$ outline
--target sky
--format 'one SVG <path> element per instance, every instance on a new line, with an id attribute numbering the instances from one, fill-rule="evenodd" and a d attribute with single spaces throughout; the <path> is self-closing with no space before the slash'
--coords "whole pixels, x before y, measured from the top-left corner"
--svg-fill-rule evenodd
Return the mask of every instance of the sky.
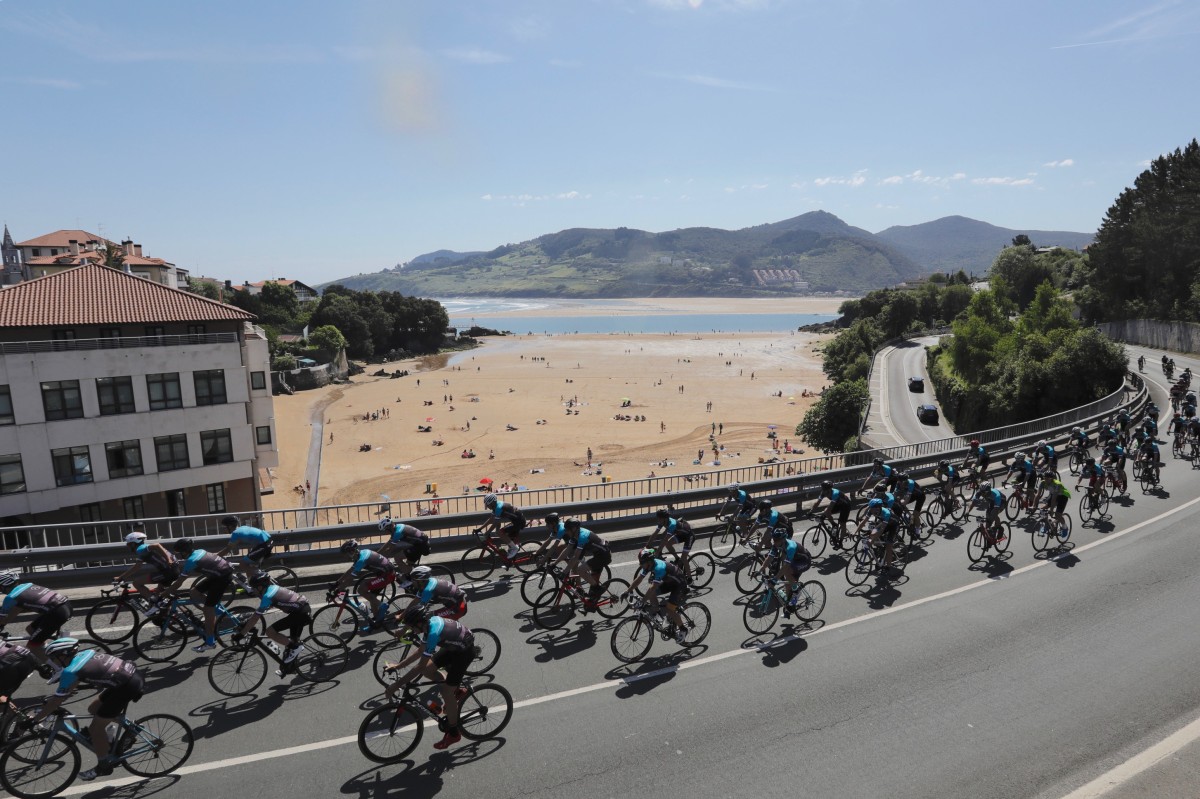
<path id="1" fill-rule="evenodd" d="M 1014 0 L 1000 4 L 951 0 L 336 0 L 207 0 L 203 3 L 154 0 L 0 0 L 0 90 L 7 122 L 0 129 L 1 218 L 18 241 L 69 227 L 142 243 L 145 251 L 203 275 L 238 281 L 286 277 L 312 284 L 388 267 L 436 249 L 484 250 L 572 227 L 628 227 L 656 232 L 696 226 L 738 229 L 822 209 L 870 232 L 959 214 L 1009 228 L 1094 232 L 1114 200 L 1152 160 L 1200 136 L 1200 1 Z"/>

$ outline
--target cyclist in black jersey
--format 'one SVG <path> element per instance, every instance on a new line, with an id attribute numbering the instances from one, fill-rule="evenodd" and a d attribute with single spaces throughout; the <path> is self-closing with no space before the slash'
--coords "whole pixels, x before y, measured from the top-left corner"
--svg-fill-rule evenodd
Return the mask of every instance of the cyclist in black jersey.
<path id="1" fill-rule="evenodd" d="M 502 501 L 494 494 L 488 494 L 483 501 L 489 512 L 489 518 L 480 529 L 486 534 L 496 530 L 506 539 L 509 545 L 506 552 L 507 557 L 510 561 L 518 554 L 520 545 L 520 531 L 524 529 L 527 523 L 523 512 L 515 505 Z"/>
<path id="2" fill-rule="evenodd" d="M 155 583 L 161 588 L 176 581 L 179 577 L 180 567 L 175 558 L 161 543 L 149 541 L 141 526 L 139 522 L 125 538 L 125 543 L 133 553 L 138 562 L 114 579 L 114 582 L 120 582 L 130 578 L 141 594 L 152 602 L 155 592 L 148 587 L 148 583 Z"/>
<path id="3" fill-rule="evenodd" d="M 174 594 L 188 577 L 197 577 L 189 589 L 193 600 L 201 604 L 204 617 L 205 639 L 192 650 L 200 653 L 216 647 L 215 634 L 216 608 L 231 585 L 234 574 L 234 566 L 216 554 L 196 547 L 192 538 L 181 538 L 173 546 L 173 551 L 180 560 L 180 577 L 172 584 L 164 588 L 163 593 L 168 596 Z"/>
<path id="4" fill-rule="evenodd" d="M 29 582 L 20 583 L 17 571 L 0 572 L 0 592 L 6 594 L 0 606 L 0 629 L 24 611 L 34 615 L 34 620 L 25 628 L 29 636 L 28 648 L 41 664 L 47 664 L 54 668 L 53 662 L 47 659 L 44 649 L 45 642 L 56 635 L 72 616 L 72 609 L 67 597 L 52 590 Z"/>

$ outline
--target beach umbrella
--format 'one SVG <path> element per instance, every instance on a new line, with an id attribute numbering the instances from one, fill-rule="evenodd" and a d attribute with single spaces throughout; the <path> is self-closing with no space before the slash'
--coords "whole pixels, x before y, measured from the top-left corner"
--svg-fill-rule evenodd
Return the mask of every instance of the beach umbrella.
<path id="1" fill-rule="evenodd" d="M 777 428 L 778 427 L 774 424 L 769 424 L 767 428 L 773 430 Z"/>
<path id="2" fill-rule="evenodd" d="M 493 479 L 488 477 L 484 477 L 479 480 L 480 485 L 491 485 L 494 483 Z"/>
<path id="3" fill-rule="evenodd" d="M 435 418 L 433 417 L 426 417 L 425 420 L 427 422 L 431 422 L 435 421 Z"/>

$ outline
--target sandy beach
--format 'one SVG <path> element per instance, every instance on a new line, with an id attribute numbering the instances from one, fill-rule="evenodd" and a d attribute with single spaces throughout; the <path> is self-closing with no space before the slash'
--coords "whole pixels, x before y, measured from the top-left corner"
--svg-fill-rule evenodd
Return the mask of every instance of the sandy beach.
<path id="1" fill-rule="evenodd" d="M 483 477 L 502 485 L 536 488 L 600 482 L 604 475 L 616 481 L 710 470 L 716 456 L 727 466 L 758 462 L 758 458 L 784 453 L 785 445 L 804 449 L 792 432 L 815 398 L 803 396 L 826 384 L 814 347 L 823 337 L 785 331 L 779 333 L 512 336 L 488 339 L 476 350 L 384 365 L 388 371 L 406 369 L 413 373 L 399 380 L 358 375 L 351 384 L 274 397 L 280 464 L 274 471 L 275 493 L 264 498 L 265 508 L 292 508 L 307 504 L 292 487 L 303 484 L 313 418 L 325 418 L 318 500 L 323 505 L 428 497 L 429 483 L 443 496 L 473 491 Z M 778 300 L 620 300 L 630 313 L 698 312 L 707 309 L 743 313 L 780 311 Z M 834 314 L 841 300 L 788 301 L 788 311 Z M 775 443 L 767 436 L 775 424 Z"/>

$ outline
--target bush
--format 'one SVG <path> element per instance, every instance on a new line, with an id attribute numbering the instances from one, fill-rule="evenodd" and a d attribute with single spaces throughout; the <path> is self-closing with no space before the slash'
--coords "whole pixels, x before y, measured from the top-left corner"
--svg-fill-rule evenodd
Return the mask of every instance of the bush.
<path id="1" fill-rule="evenodd" d="M 297 360 L 293 355 L 287 354 L 283 354 L 273 359 L 271 366 L 272 371 L 290 371 L 297 368 Z"/>

